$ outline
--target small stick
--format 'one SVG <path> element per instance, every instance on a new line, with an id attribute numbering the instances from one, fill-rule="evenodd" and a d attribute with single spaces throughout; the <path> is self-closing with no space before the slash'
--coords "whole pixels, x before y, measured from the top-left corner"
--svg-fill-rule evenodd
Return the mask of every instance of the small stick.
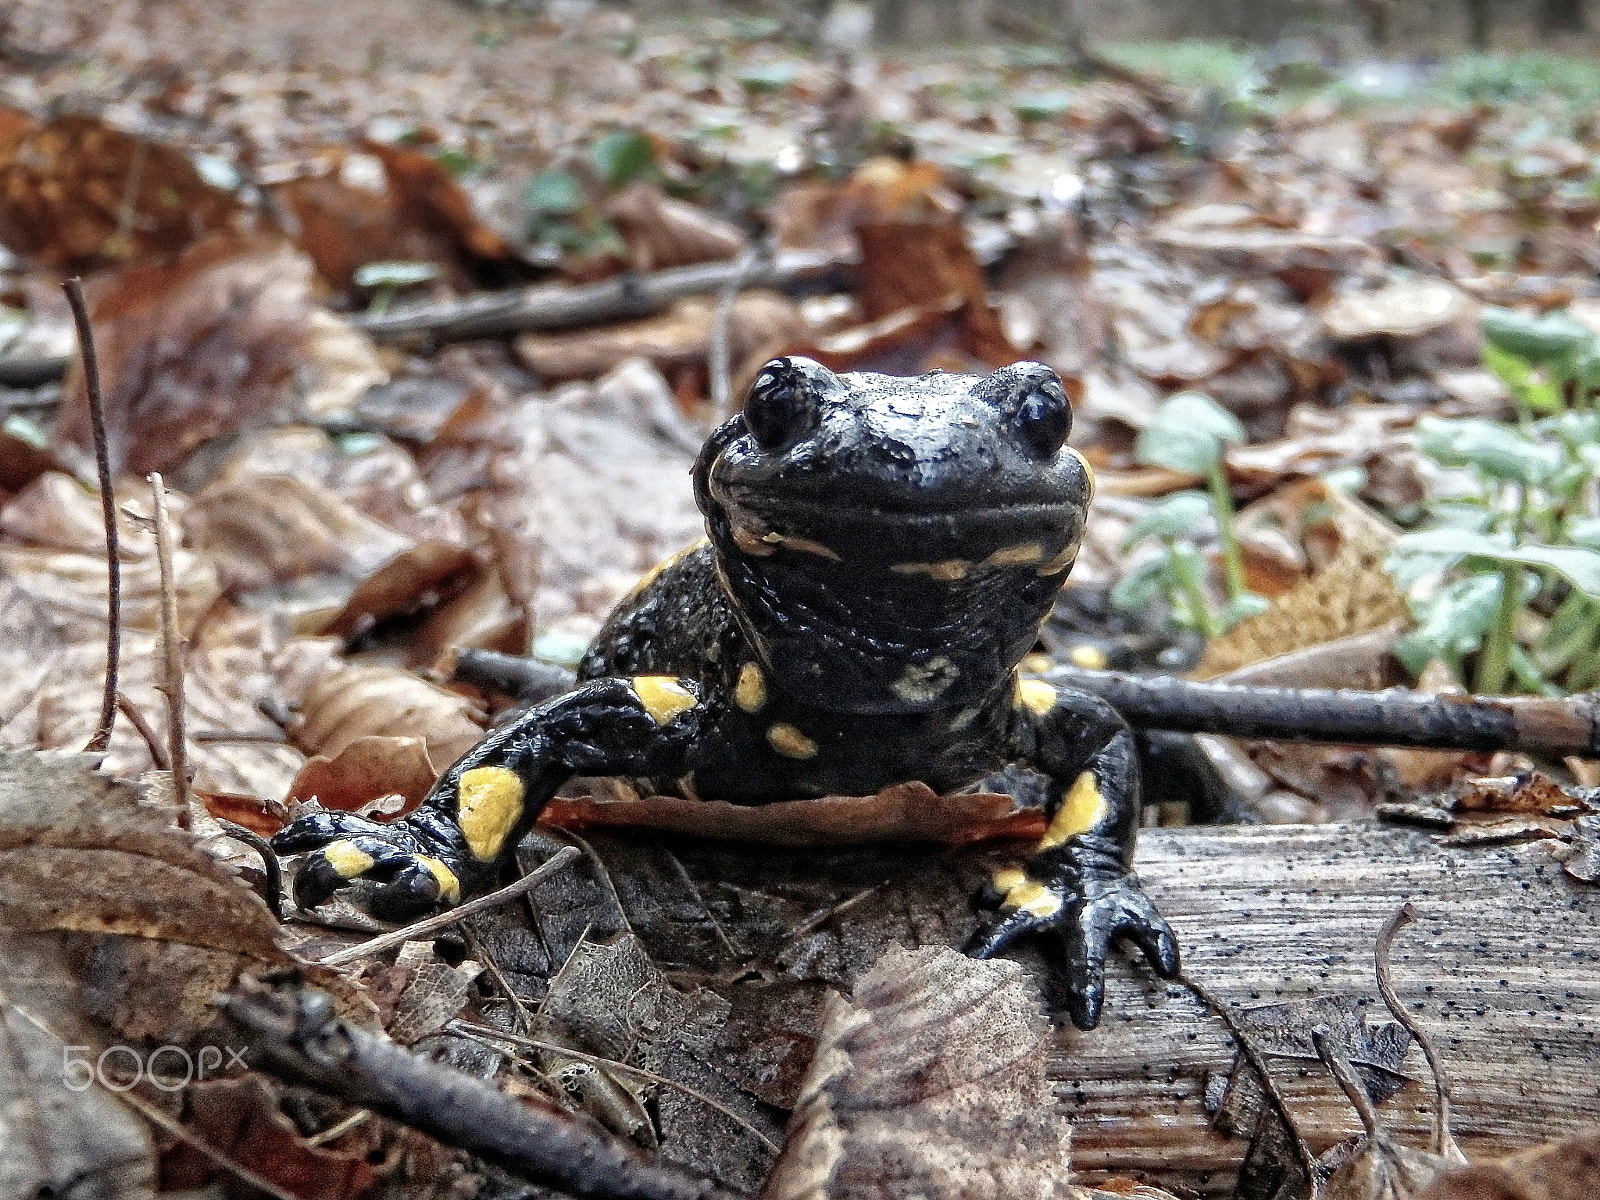
<path id="1" fill-rule="evenodd" d="M 159 736 L 143 715 L 125 694 L 118 692 L 116 696 L 116 704 L 118 709 L 133 725 L 144 741 L 157 770 L 170 770 L 170 763 L 166 747 L 162 745 Z"/>
<path id="2" fill-rule="evenodd" d="M 567 845 L 537 868 L 508 886 L 396 930 L 385 933 L 317 960 L 318 965 L 326 967 L 338 966 L 389 949 L 406 941 L 427 937 L 464 919 L 520 896 L 564 867 L 579 856 L 579 849 Z"/>
<path id="3" fill-rule="evenodd" d="M 1453 1139 L 1450 1127 L 1450 1089 L 1445 1069 L 1428 1035 L 1407 1013 L 1393 985 L 1390 959 L 1393 940 L 1400 930 L 1415 919 L 1415 911 L 1408 900 L 1391 916 L 1378 935 L 1375 947 L 1375 974 L 1380 995 L 1396 1021 L 1403 1026 L 1418 1044 L 1434 1078 L 1436 1097 L 1433 1150 L 1436 1155 L 1466 1161 Z"/>
<path id="4" fill-rule="evenodd" d="M 228 1019 L 251 1036 L 250 1063 L 423 1131 L 441 1142 L 478 1154 L 526 1179 L 574 1195 L 621 1200 L 731 1200 L 731 1192 L 689 1168 L 649 1157 L 635 1147 L 560 1109 L 532 1105 L 499 1091 L 492 1083 L 433 1061 L 336 1017 L 330 997 L 308 989 L 275 989 L 242 980 L 221 1002 Z"/>
<path id="5" fill-rule="evenodd" d="M 120 647 L 120 550 L 99 365 L 81 280 L 75 276 L 62 284 L 73 314 L 83 365 L 105 532 L 108 580 L 107 661 L 100 719 L 95 733 L 85 748 L 88 753 L 104 752 L 109 745 L 115 719 Z"/>
<path id="6" fill-rule="evenodd" d="M 1210 733 L 1255 739 L 1493 751 L 1517 749 L 1555 755 L 1595 756 L 1600 753 L 1600 706 L 1594 694 L 1577 694 L 1561 698 L 1437 695 L 1399 688 L 1376 692 L 1334 689 L 1299 689 L 1194 681 L 1167 676 L 1138 676 L 1062 665 L 1045 673 L 1048 682 L 1101 697 L 1135 727 Z"/>
<path id="7" fill-rule="evenodd" d="M 161 626 L 165 668 L 162 689 L 167 698 L 169 767 L 173 779 L 174 795 L 178 805 L 178 825 L 188 829 L 190 799 L 185 738 L 183 669 L 173 562 L 172 537 L 163 481 L 159 473 L 151 473 L 147 478 L 152 488 L 154 521 L 161 589 Z"/>
<path id="8" fill-rule="evenodd" d="M 1329 1070 L 1356 1111 L 1369 1141 L 1374 1143 L 1383 1137 L 1383 1130 L 1378 1116 L 1365 1087 L 1346 1058 L 1338 1053 L 1331 1040 L 1329 1027 L 1320 1025 L 1311 1031 L 1311 1039 L 1318 1056 Z"/>
<path id="9" fill-rule="evenodd" d="M 1224 1002 L 1186 973 L 1180 973 L 1177 979 L 1220 1019 L 1229 1031 L 1240 1052 L 1255 1071 L 1267 1096 L 1284 1127 L 1307 1178 L 1307 1187 L 1313 1200 L 1318 1190 L 1315 1160 L 1293 1119 L 1287 1102 L 1270 1073 L 1263 1054 L 1233 1016 Z"/>

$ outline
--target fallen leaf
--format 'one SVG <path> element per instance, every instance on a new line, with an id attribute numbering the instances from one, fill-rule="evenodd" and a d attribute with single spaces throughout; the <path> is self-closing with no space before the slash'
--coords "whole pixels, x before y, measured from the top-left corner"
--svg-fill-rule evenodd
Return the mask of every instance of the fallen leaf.
<path id="1" fill-rule="evenodd" d="M 657 185 L 637 181 L 606 201 L 601 210 L 627 244 L 633 270 L 646 271 L 735 258 L 744 248 L 747 240 L 738 227 L 688 203 L 670 198 Z"/>
<path id="2" fill-rule="evenodd" d="M 1329 335 L 1337 341 L 1346 342 L 1385 336 L 1401 338 L 1414 337 L 1466 320 L 1475 319 L 1478 306 L 1460 289 L 1442 280 L 1421 278 L 1392 282 L 1370 292 L 1345 292 L 1334 297 L 1322 310 L 1322 321 Z"/>
<path id="3" fill-rule="evenodd" d="M 1595 1182 L 1600 1176 L 1600 1131 L 1592 1129 L 1490 1163 L 1461 1167 L 1445 1172 L 1415 1196 L 1414 1200 L 1587 1200 L 1594 1195 Z"/>
<path id="4" fill-rule="evenodd" d="M 47 265 L 74 269 L 182 251 L 201 237 L 229 229 L 240 207 L 232 194 L 207 184 L 188 156 L 177 148 L 119 130 L 92 116 L 66 115 L 18 135 L 14 116 L 0 152 L 0 242 Z"/>
<path id="5" fill-rule="evenodd" d="M 332 663 L 314 675 L 300 696 L 300 711 L 289 732 L 296 745 L 308 754 L 334 758 L 359 738 L 370 736 L 422 738 L 430 763 L 451 764 L 484 737 L 484 728 L 472 716 L 477 710 L 468 699 L 427 683 L 411 673 L 394 667 Z"/>
<path id="6" fill-rule="evenodd" d="M 114 472 L 138 474 L 171 470 L 206 440 L 288 415 L 296 397 L 296 383 L 310 353 L 312 331 L 309 264 L 286 246 L 269 240 L 214 237 L 192 247 L 174 263 L 140 263 L 91 285 L 91 305 L 104 387 L 108 443 Z M 54 440 L 87 453 L 91 443 L 88 408 L 82 375 L 74 368 Z"/>
<path id="7" fill-rule="evenodd" d="M 660 795 L 640 799 L 603 788 L 600 795 L 555 797 L 540 818 L 547 824 L 568 828 L 603 827 L 651 828 L 696 836 L 728 838 L 775 845 L 810 846 L 902 841 L 927 841 L 958 845 L 991 839 L 1036 837 L 1043 833 L 1043 817 L 1037 809 L 1018 809 L 1012 797 L 991 792 L 940 796 L 919 781 L 892 785 L 869 797 L 833 796 L 752 806 Z"/>
<path id="8" fill-rule="evenodd" d="M 315 800 L 325 809 L 358 811 L 376 799 L 397 794 L 406 800 L 396 816 L 415 808 L 428 793 L 440 770 L 430 760 L 423 738 L 389 735 L 364 735 L 351 740 L 334 755 L 319 754 L 307 760 L 288 790 L 287 801 L 305 803 Z"/>
<path id="9" fill-rule="evenodd" d="M 818 1048 L 793 1116 L 785 1147 L 761 1195 L 767 1200 L 825 1196 L 829 1200 L 906 1194 L 938 1199 L 994 1194 L 1020 1198 L 1072 1195 L 1069 1147 L 1071 1125 L 1054 1112 L 1046 1069 L 1050 1031 L 1019 965 L 1006 961 L 978 962 L 946 948 L 911 951 L 895 948 L 858 980 L 851 999 L 833 998 L 826 1008 Z"/>

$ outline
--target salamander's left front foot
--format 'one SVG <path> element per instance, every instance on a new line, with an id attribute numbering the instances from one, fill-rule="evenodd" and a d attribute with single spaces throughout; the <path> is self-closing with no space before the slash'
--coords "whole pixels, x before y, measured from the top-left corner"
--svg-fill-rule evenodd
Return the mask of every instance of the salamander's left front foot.
<path id="1" fill-rule="evenodd" d="M 1065 1007 L 1075 1026 L 1086 1031 L 1097 1026 L 1103 1002 L 1105 961 L 1112 942 L 1125 936 L 1140 947 L 1156 973 L 1169 979 L 1179 972 L 1179 950 L 1175 935 L 1140 887 L 1136 877 L 1116 855 L 1077 845 L 1046 852 L 1031 860 L 1028 870 L 999 871 L 978 899 L 981 906 L 993 910 L 968 941 L 965 952 L 977 958 L 992 958 L 1025 934 L 1044 934 L 1053 945 L 1045 953 L 1065 975 Z"/>

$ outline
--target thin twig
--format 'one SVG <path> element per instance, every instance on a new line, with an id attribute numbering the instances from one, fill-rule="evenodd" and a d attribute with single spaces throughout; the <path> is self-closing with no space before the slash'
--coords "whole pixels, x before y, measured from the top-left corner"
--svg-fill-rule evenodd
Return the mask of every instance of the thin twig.
<path id="1" fill-rule="evenodd" d="M 372 1113 L 365 1109 L 358 1109 L 345 1118 L 326 1129 L 305 1139 L 307 1146 L 318 1147 L 338 1139 L 371 1119 Z"/>
<path id="2" fill-rule="evenodd" d="M 118 692 L 116 696 L 116 706 L 135 728 L 145 743 L 154 765 L 159 770 L 170 770 L 170 765 L 167 749 L 162 743 L 159 736 L 140 711 L 124 693 Z"/>
<path id="3" fill-rule="evenodd" d="M 730 334 L 734 305 L 750 274 L 763 252 L 759 243 L 748 247 L 738 260 L 735 271 L 720 291 L 715 311 L 710 343 L 708 364 L 711 408 L 715 422 L 720 423 L 731 415 Z"/>
<path id="4" fill-rule="evenodd" d="M 120 651 L 120 551 L 99 365 L 81 280 L 75 276 L 62 284 L 73 315 L 82 360 L 105 531 L 108 581 L 107 658 L 101 714 L 95 733 L 86 747 L 87 752 L 103 752 L 108 748 L 115 720 L 118 670 Z"/>
<path id="5" fill-rule="evenodd" d="M 190 796 L 185 738 L 183 666 L 173 562 L 172 534 L 162 478 L 158 472 L 146 477 L 152 489 L 154 525 L 160 574 L 161 602 L 161 625 L 164 665 L 164 680 L 161 688 L 167 699 L 169 760 L 180 828 L 188 828 Z"/>
<path id="6" fill-rule="evenodd" d="M 1378 934 L 1375 949 L 1375 974 L 1380 994 L 1393 1017 L 1416 1041 L 1427 1062 L 1434 1079 L 1436 1096 L 1433 1151 L 1437 1155 L 1465 1160 L 1455 1143 L 1450 1128 L 1450 1088 L 1446 1071 L 1427 1033 L 1407 1013 L 1394 987 L 1391 972 L 1391 952 L 1394 939 L 1399 931 L 1415 919 L 1415 911 L 1408 900 L 1393 914 Z"/>
<path id="7" fill-rule="evenodd" d="M 676 1081 L 648 1070 L 587 1053 L 565 1046 L 509 1033 L 456 1019 L 446 1025 L 451 1031 L 480 1040 L 497 1039 L 545 1052 L 572 1058 L 608 1069 L 620 1070 L 680 1092 L 721 1113 L 758 1140 L 775 1155 L 782 1149 L 752 1124 L 722 1104 L 698 1091 Z"/>
<path id="8" fill-rule="evenodd" d="M 1383 1134 L 1381 1123 L 1367 1091 L 1348 1060 L 1338 1053 L 1332 1042 L 1330 1029 L 1324 1025 L 1319 1025 L 1311 1031 L 1310 1037 L 1319 1057 L 1335 1079 L 1351 1104 L 1355 1108 L 1369 1142 L 1374 1144 Z"/>
<path id="9" fill-rule="evenodd" d="M 1255 1071 L 1266 1094 L 1283 1125 L 1307 1178 L 1309 1195 L 1315 1200 L 1318 1189 L 1315 1160 L 1292 1118 L 1287 1102 L 1270 1073 L 1264 1056 L 1247 1033 L 1238 1023 L 1225 1003 L 1187 973 L 1180 973 L 1176 978 L 1210 1009 L 1228 1029 L 1240 1052 Z"/>
<path id="10" fill-rule="evenodd" d="M 474 957 L 480 961 L 511 1005 L 520 1030 L 529 1032 L 532 1028 L 532 1016 L 523 1000 L 510 985 L 489 947 L 478 933 L 475 920 L 463 922 L 462 930 Z"/>
<path id="11" fill-rule="evenodd" d="M 397 946 L 407 941 L 427 937 L 462 920 L 522 895 L 557 872 L 580 855 L 576 847 L 566 846 L 537 868 L 510 885 L 399 929 L 382 934 L 367 941 L 333 953 L 316 961 L 322 966 L 338 966 Z"/>

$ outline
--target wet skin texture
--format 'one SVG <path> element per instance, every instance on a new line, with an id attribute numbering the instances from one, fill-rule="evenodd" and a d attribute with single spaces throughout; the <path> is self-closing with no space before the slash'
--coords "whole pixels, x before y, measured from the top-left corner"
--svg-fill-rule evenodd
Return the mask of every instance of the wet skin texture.
<path id="1" fill-rule="evenodd" d="M 1066 1010 L 1079 1028 L 1093 1028 L 1101 1011 L 1105 954 L 1117 937 L 1131 937 L 1162 976 L 1178 971 L 1177 942 L 1130 872 L 1141 797 L 1134 743 L 1127 726 L 1105 702 L 1016 675 L 1076 556 L 1093 484 L 1086 463 L 1065 445 L 1071 410 L 1056 374 L 1038 363 L 1019 363 L 986 377 L 835 375 L 808 359 L 769 362 L 753 386 L 744 411 L 710 436 L 693 474 L 709 537 L 650 573 L 612 615 L 580 665 L 581 685 L 496 731 L 445 772 L 420 810 L 388 826 L 343 813 L 316 813 L 292 823 L 273 840 L 279 852 L 310 851 L 296 879 L 296 900 L 310 908 L 355 879 L 373 881 L 367 900 L 376 915 L 403 920 L 487 886 L 552 794 L 573 774 L 642 777 L 698 795 L 751 804 L 829 794 L 864 794 L 913 778 L 943 792 L 972 784 L 1005 764 L 1023 764 L 1050 779 L 1047 834 L 1021 868 L 999 872 L 979 900 L 986 911 L 966 950 L 989 958 L 1023 935 L 1040 935 L 1061 976 Z"/>

